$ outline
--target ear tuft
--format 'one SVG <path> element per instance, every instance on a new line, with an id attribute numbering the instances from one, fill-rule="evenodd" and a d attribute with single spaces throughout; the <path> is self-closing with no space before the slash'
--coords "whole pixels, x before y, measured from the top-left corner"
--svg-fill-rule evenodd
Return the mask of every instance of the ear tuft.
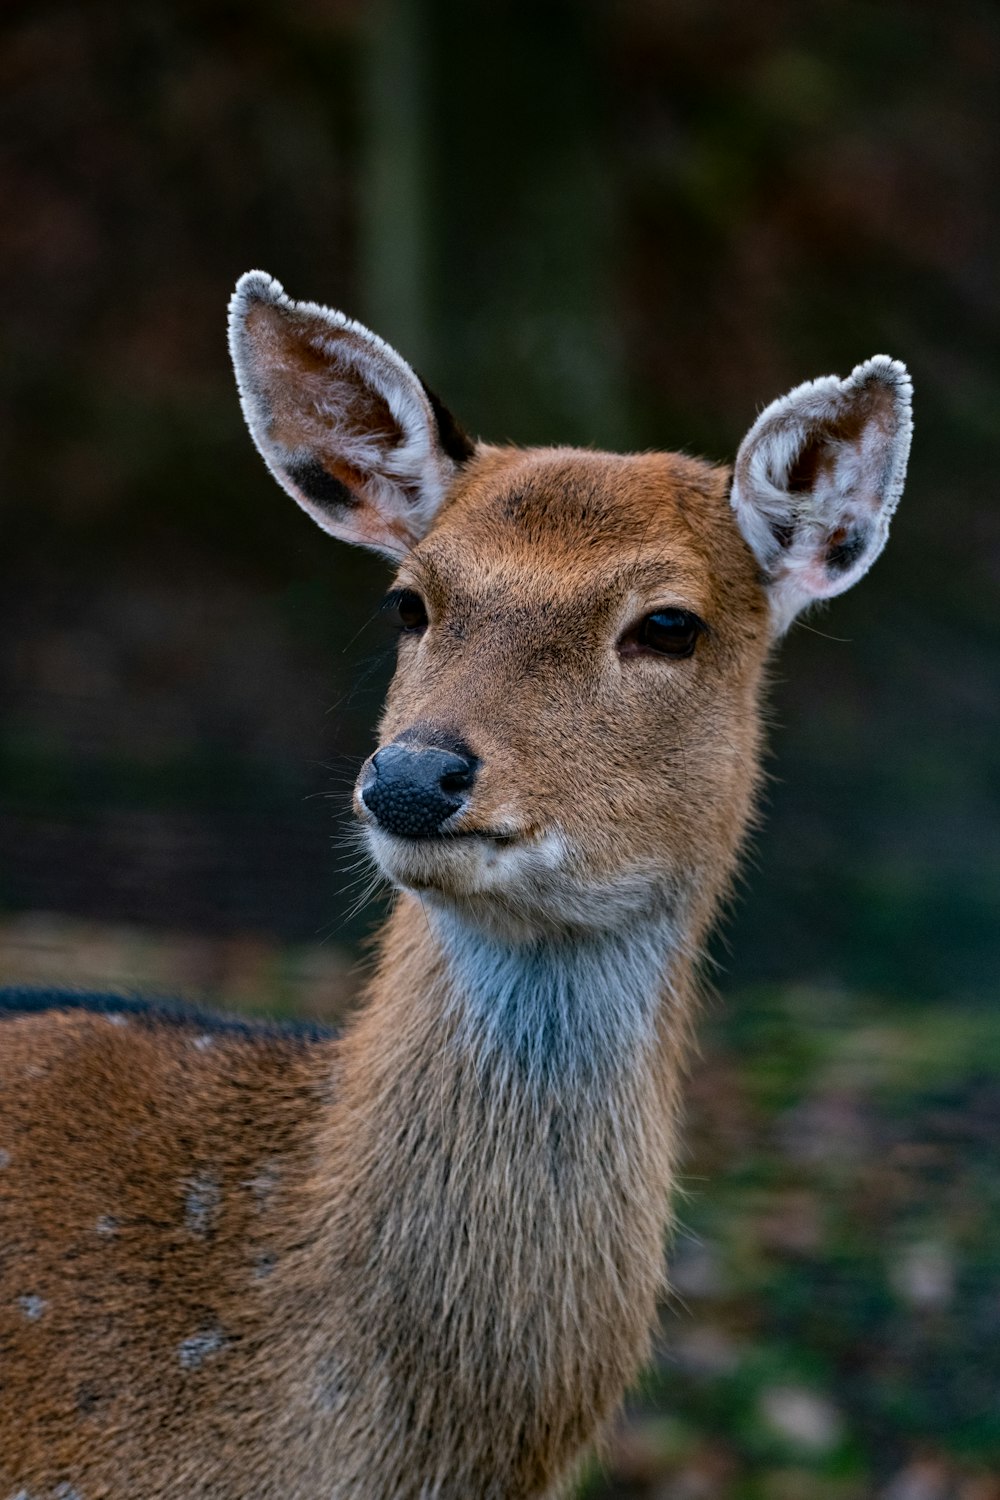
<path id="1" fill-rule="evenodd" d="M 240 321 L 251 304 L 258 302 L 268 303 L 273 305 L 288 301 L 280 282 L 263 270 L 255 269 L 244 273 L 239 279 L 230 301 L 229 310 L 230 328 Z"/>
<path id="2" fill-rule="evenodd" d="M 244 414 L 256 446 L 279 483 L 328 532 L 400 559 L 429 528 L 459 466 L 475 449 L 456 422 L 396 352 L 361 324 L 316 303 L 291 301 L 278 281 L 259 269 L 241 276 L 229 305 L 229 344 Z"/>
<path id="3" fill-rule="evenodd" d="M 902 492 L 912 431 L 912 384 L 904 364 L 879 354 L 857 366 L 846 380 L 831 375 L 799 386 L 763 410 L 742 443 L 735 464 L 731 498 L 740 529 L 757 558 L 769 588 L 776 631 L 782 632 L 806 604 L 841 593 L 861 577 L 884 547 L 890 520 Z"/>

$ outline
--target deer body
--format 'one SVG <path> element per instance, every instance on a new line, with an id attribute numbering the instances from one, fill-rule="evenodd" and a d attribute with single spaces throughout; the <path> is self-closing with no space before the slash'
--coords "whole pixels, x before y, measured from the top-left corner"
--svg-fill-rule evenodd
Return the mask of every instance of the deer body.
<path id="1" fill-rule="evenodd" d="M 756 787 L 760 677 L 771 642 L 803 598 L 840 590 L 878 551 L 901 480 L 909 431 L 906 376 L 887 361 L 827 393 L 824 428 L 808 411 L 799 441 L 781 424 L 760 490 L 760 418 L 731 492 L 728 472 L 678 457 L 496 449 L 471 444 L 392 350 L 336 313 L 285 300 L 276 284 L 253 272 L 234 301 L 233 351 L 251 431 L 279 480 L 327 529 L 395 556 L 403 639 L 376 752 L 363 769 L 355 798 L 376 862 L 400 890 L 362 1012 L 341 1038 L 187 1020 L 138 1007 L 11 996 L 0 1026 L 0 1497 L 342 1500 L 527 1500 L 555 1493 L 642 1365 L 655 1312 L 697 953 L 733 867 Z M 831 492 L 811 510 L 788 484 L 813 533 L 809 544 L 776 512 L 781 454 Z M 769 518 L 763 542 L 740 511 Z"/>
<path id="2" fill-rule="evenodd" d="M 541 1494 L 613 1406 L 644 1353 L 660 1277 L 673 1082 L 659 1049 L 580 1090 L 524 1082 L 497 1060 L 484 1063 L 456 1043 L 454 1016 L 414 1025 L 412 991 L 399 987 L 395 998 L 375 1002 L 343 1042 L 216 1032 L 136 1014 L 71 1012 L 44 1046 L 48 1062 L 31 1098 L 35 1119 L 14 1130 L 9 1189 L 30 1199 L 37 1217 L 19 1229 L 12 1247 L 20 1291 L 0 1320 L 5 1357 L 0 1475 L 8 1486 L 27 1478 L 46 1495 L 69 1473 L 79 1495 L 340 1496 Z M 436 960 L 418 908 L 397 911 L 389 939 L 396 979 L 424 980 L 433 998 Z M 66 1137 L 69 1099 L 77 1137 L 114 1156 L 113 1169 L 84 1173 L 54 1150 Z M 39 1055 L 47 1015 L 17 1024 L 5 1071 L 16 1079 Z M 161 1101 L 154 1131 L 149 1129 L 148 1090 Z M 83 1067 L 92 1083 L 83 1102 L 76 1081 Z M 123 1096 L 122 1078 L 137 1075 L 142 1084 Z M 155 1432 L 155 1469 L 146 1447 Z"/>

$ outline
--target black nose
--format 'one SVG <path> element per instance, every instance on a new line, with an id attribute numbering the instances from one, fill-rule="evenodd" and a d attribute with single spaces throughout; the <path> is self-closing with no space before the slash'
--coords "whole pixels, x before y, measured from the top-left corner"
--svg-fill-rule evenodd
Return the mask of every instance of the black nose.
<path id="1" fill-rule="evenodd" d="M 359 795 L 382 829 L 402 837 L 424 838 L 436 835 L 445 821 L 462 807 L 466 793 L 473 784 L 479 762 L 470 752 L 457 753 L 434 747 L 395 742 L 378 751 L 372 758 Z"/>

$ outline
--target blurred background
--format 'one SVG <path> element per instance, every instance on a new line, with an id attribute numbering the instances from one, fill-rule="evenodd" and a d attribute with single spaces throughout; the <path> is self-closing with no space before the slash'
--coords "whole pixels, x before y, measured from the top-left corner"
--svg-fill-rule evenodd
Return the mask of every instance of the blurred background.
<path id="1" fill-rule="evenodd" d="M 727 460 L 759 408 L 793 384 L 885 350 L 910 364 L 918 399 L 909 486 L 885 556 L 859 589 L 794 629 L 775 668 L 766 820 L 717 948 L 716 988 L 693 1075 L 681 1218 L 656 1361 L 583 1491 L 596 1500 L 996 1500 L 1000 1493 L 1000 756 L 1000 507 L 994 497 L 1000 433 L 999 135 L 1000 9 L 984 0 L 757 0 L 486 0 L 280 0 L 5 4 L 0 19 L 0 474 L 0 978 L 172 992 L 250 1011 L 339 1017 L 351 1005 L 366 937 L 378 922 L 341 831 L 391 665 L 391 639 L 376 614 L 385 567 L 324 537 L 270 481 L 245 434 L 225 351 L 225 305 L 238 273 L 260 264 L 296 295 L 342 306 L 396 344 L 474 432 L 495 440 L 677 448 Z"/>

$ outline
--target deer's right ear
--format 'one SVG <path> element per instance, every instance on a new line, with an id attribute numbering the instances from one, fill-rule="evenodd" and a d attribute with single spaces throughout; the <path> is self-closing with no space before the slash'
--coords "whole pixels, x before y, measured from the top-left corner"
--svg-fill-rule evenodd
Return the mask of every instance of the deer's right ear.
<path id="1" fill-rule="evenodd" d="M 912 430 L 910 377 L 902 364 L 881 354 L 856 367 L 849 378 L 826 377 L 799 386 L 763 410 L 741 445 L 735 464 L 731 497 L 738 524 L 757 559 L 770 596 L 776 634 L 785 630 L 803 606 L 842 593 L 863 575 L 881 552 L 903 486 Z"/>
<path id="2" fill-rule="evenodd" d="M 295 302 L 286 297 L 280 284 L 264 272 L 250 271 L 239 279 L 229 309 L 229 343 L 245 418 L 257 448 L 277 480 L 325 531 L 399 560 L 428 530 L 458 465 L 473 455 L 474 445 L 404 360 L 375 334 L 340 313 L 310 302 Z"/>

